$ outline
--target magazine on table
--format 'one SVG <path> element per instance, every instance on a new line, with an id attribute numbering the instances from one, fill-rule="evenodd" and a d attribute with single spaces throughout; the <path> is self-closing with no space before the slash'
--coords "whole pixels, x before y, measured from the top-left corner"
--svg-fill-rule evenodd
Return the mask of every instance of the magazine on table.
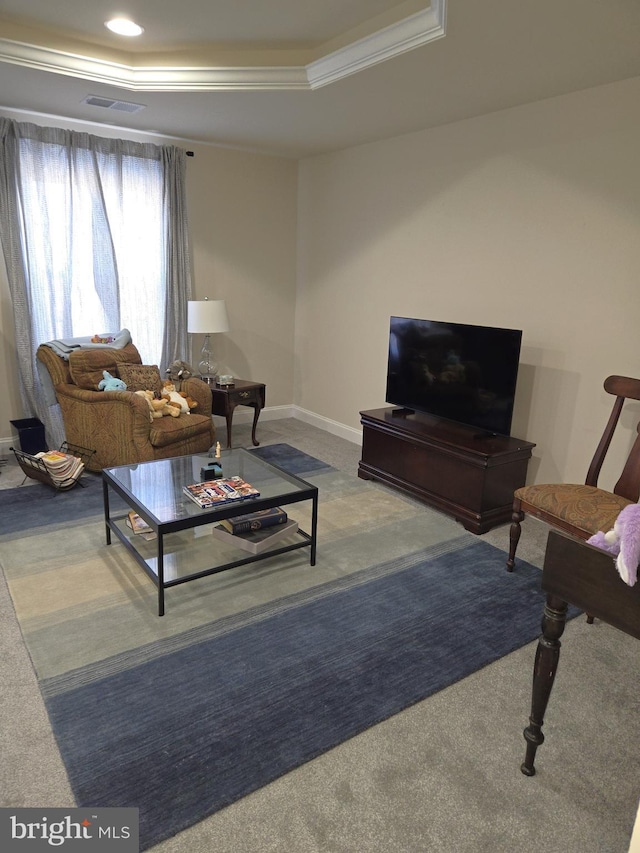
<path id="1" fill-rule="evenodd" d="M 152 528 L 148 525 L 146 521 L 134 511 L 129 511 L 127 518 L 126 523 L 136 534 L 152 532 Z"/>
<path id="2" fill-rule="evenodd" d="M 155 539 L 156 535 L 152 528 L 147 524 L 145 520 L 134 511 L 130 511 L 127 516 L 126 520 L 126 524 L 132 529 L 134 533 L 140 535 L 147 540 Z"/>
<path id="3" fill-rule="evenodd" d="M 233 501 L 239 501 L 260 496 L 260 492 L 239 476 L 223 478 L 183 486 L 184 493 L 202 508 L 209 508 Z"/>

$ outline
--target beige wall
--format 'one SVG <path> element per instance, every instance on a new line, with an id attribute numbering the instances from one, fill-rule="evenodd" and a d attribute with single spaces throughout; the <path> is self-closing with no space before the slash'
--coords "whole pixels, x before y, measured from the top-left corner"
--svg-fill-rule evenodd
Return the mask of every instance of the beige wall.
<path id="1" fill-rule="evenodd" d="M 228 334 L 212 336 L 212 351 L 235 375 L 267 383 L 267 405 L 288 406 L 292 403 L 296 256 L 297 161 L 210 146 L 178 142 L 196 154 L 187 160 L 187 188 L 195 298 L 225 298 L 232 328 Z M 12 434 L 9 420 L 23 417 L 16 379 L 15 342 L 11 303 L 3 260 L 0 251 L 0 394 L 5 402 L 5 417 L 0 425 L 0 443 L 7 443 Z M 116 136 L 162 143 L 169 140 L 102 127 L 82 125 L 3 110 L 5 116 L 44 125 L 64 126 L 106 136 Z M 203 337 L 195 336 L 192 363 L 197 364 Z"/>
<path id="2" fill-rule="evenodd" d="M 303 161 L 299 181 L 299 253 L 296 334 L 296 404 L 334 421 L 357 429 L 360 410 L 384 405 L 389 315 L 398 315 L 518 328 L 525 332 L 512 434 L 537 443 L 529 473 L 531 481 L 582 480 L 607 416 L 610 399 L 602 390 L 603 379 L 611 373 L 639 376 L 640 264 L 640 113 L 640 78 Z M 614 460 L 628 449 L 634 420 L 625 418 L 625 434 L 612 450 Z M 611 485 L 610 465 L 603 473 L 602 485 Z"/>
<path id="3" fill-rule="evenodd" d="M 393 314 L 522 328 L 524 345 L 512 433 L 538 443 L 530 469 L 530 480 L 581 480 L 609 410 L 601 382 L 610 373 L 639 375 L 637 329 L 640 310 L 640 173 L 638 159 L 640 78 L 304 161 L 294 161 L 187 143 L 197 154 L 189 163 L 188 194 L 196 297 L 226 298 L 233 330 L 213 339 L 214 351 L 233 373 L 268 383 L 268 407 L 298 405 L 301 414 L 358 440 L 359 410 L 383 405 L 389 315 Z M 8 409 L 0 439 L 9 435 L 8 419 L 22 416 L 16 388 L 11 308 L 5 277 L 0 267 L 0 391 Z M 615 463 L 629 447 L 634 426 L 631 413 L 611 453 Z M 603 472 L 602 485 L 612 485 L 613 463 Z"/>
<path id="4" fill-rule="evenodd" d="M 195 292 L 197 297 L 224 298 L 226 302 L 231 330 L 228 335 L 212 335 L 211 342 L 214 358 L 236 376 L 267 383 L 267 406 L 288 406 L 292 403 L 293 388 L 296 244 L 297 166 L 295 161 L 206 146 L 190 146 L 197 154 L 188 171 L 188 195 L 190 230 L 192 241 Z M 193 361 L 197 365 L 202 339 L 199 335 L 194 342 Z"/>

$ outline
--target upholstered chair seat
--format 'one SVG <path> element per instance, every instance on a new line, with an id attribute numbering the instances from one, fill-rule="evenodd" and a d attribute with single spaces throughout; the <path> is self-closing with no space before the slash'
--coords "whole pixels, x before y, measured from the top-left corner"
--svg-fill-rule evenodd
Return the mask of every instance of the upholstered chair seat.
<path id="1" fill-rule="evenodd" d="M 549 522 L 556 527 L 571 531 L 575 535 L 579 533 L 586 539 L 601 530 L 606 532 L 611 529 L 620 511 L 632 501 L 621 496 L 595 487 L 582 484 L 538 484 L 519 488 L 514 494 L 515 499 L 526 505 L 528 514 Z"/>

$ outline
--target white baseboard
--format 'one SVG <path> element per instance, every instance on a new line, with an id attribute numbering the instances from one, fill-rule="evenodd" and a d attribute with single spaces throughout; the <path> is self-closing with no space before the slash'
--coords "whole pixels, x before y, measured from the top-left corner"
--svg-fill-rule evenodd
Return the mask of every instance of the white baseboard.
<path id="1" fill-rule="evenodd" d="M 9 455 L 13 446 L 16 446 L 19 450 L 19 444 L 16 439 L 10 438 L 0 438 L 0 456 L 5 457 Z"/>
<path id="2" fill-rule="evenodd" d="M 344 439 L 360 445 L 362 441 L 362 434 L 361 429 L 353 428 L 294 405 L 282 406 L 267 407 L 261 411 L 258 429 L 260 421 L 276 420 L 290 418 L 295 418 Z M 248 407 L 237 407 L 234 412 L 233 423 L 252 424 L 253 416 L 253 410 Z M 222 428 L 225 424 L 225 418 L 214 416 L 214 424 Z"/>
<path id="3" fill-rule="evenodd" d="M 357 428 L 349 427 L 343 424 L 296 406 L 293 406 L 294 411 L 293 416 L 311 425 L 319 428 L 353 443 L 360 445 L 362 442 L 362 428 Z"/>

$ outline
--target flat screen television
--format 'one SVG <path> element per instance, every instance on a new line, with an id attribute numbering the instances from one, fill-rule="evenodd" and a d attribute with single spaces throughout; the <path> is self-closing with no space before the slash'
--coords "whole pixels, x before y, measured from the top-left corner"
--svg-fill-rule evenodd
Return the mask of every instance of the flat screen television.
<path id="1" fill-rule="evenodd" d="M 519 363 L 522 333 L 518 330 L 391 316 L 390 325 L 386 402 L 410 411 L 417 411 L 464 424 L 477 429 L 480 434 L 510 435 Z"/>

